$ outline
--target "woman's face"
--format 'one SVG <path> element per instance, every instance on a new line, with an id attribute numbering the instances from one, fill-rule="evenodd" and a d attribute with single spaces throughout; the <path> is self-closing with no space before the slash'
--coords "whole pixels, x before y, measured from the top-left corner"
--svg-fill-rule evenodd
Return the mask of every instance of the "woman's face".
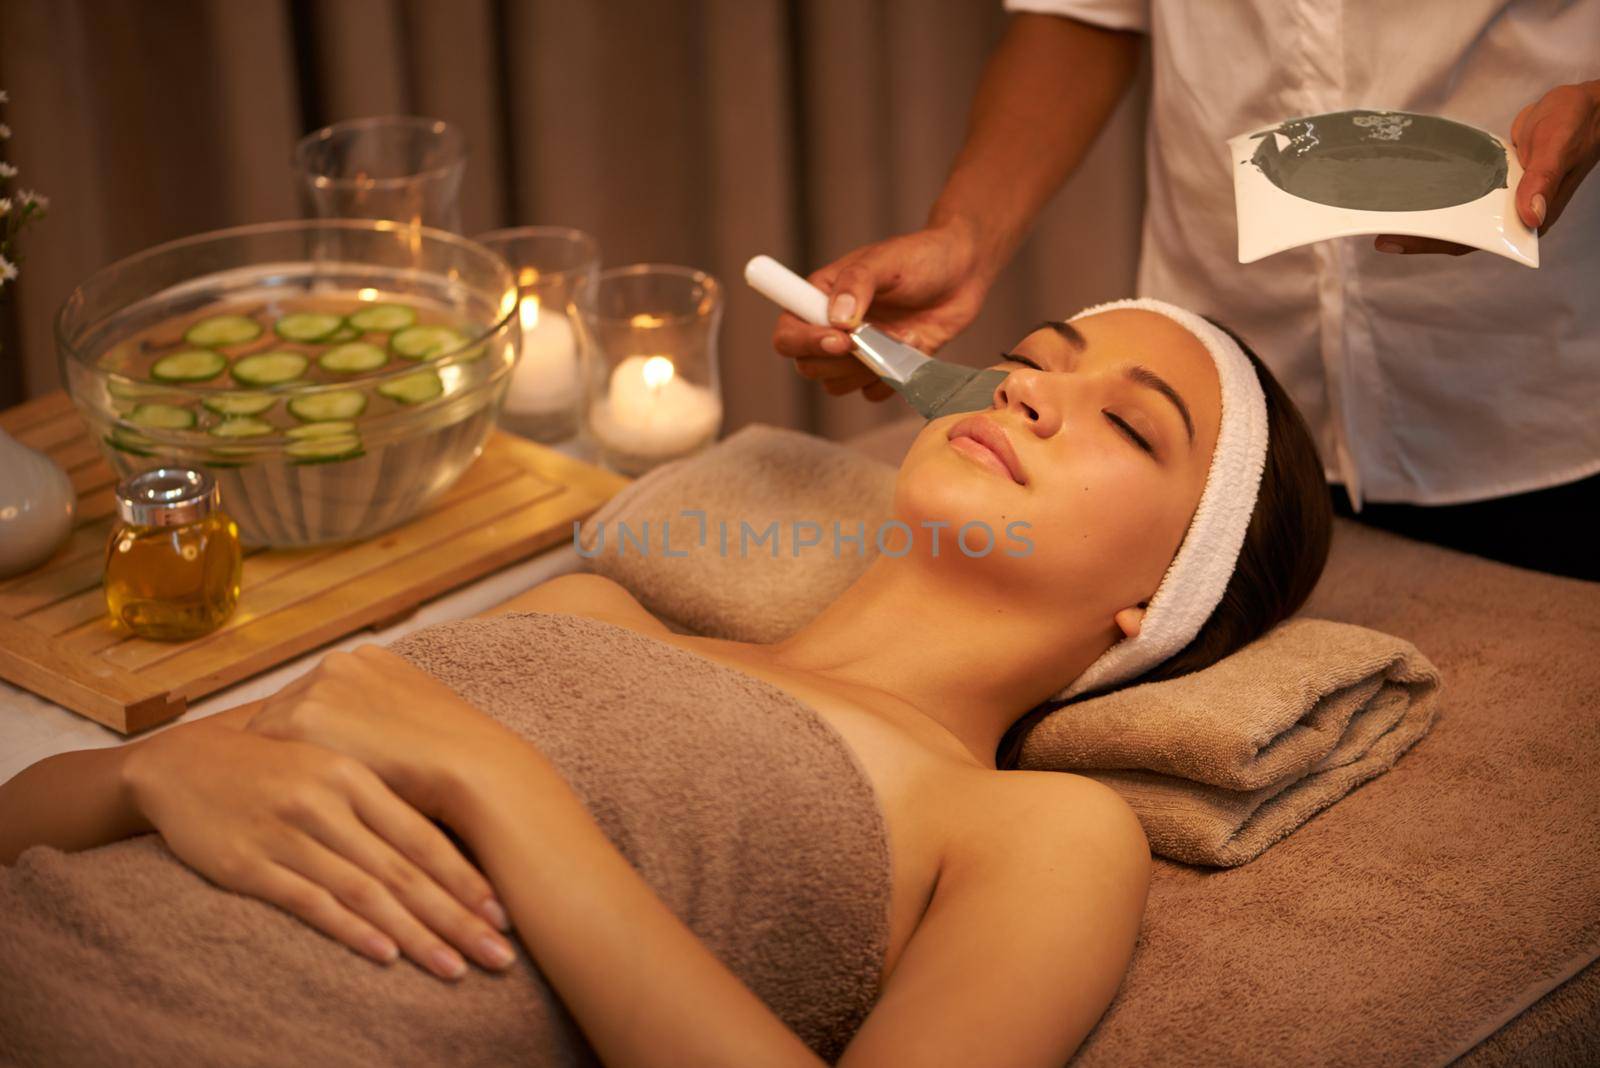
<path id="1" fill-rule="evenodd" d="M 939 532 L 938 559 L 976 576 L 1015 607 L 1035 607 L 1044 612 L 1068 602 L 1102 619 L 1150 598 L 1184 537 L 1204 486 L 1220 423 L 1220 386 L 1214 362 L 1196 337 L 1163 315 L 1141 310 L 1121 309 L 1035 330 L 1018 342 L 995 368 L 1009 371 L 987 410 L 936 418 L 920 432 L 898 471 L 894 514 L 912 528 L 919 556 L 931 547 L 929 523 L 948 522 Z M 973 524 L 960 544 L 954 538 L 963 524 Z M 986 554 L 984 525 L 994 534 Z"/>

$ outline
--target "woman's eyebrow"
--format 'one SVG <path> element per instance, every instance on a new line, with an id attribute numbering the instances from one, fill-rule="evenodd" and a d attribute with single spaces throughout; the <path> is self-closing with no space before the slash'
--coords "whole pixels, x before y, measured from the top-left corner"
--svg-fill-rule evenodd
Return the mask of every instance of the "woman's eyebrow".
<path id="1" fill-rule="evenodd" d="M 1076 350 L 1080 352 L 1086 347 L 1086 342 L 1079 331 L 1069 321 L 1044 321 L 1035 326 L 1029 333 L 1045 329 L 1052 330 L 1065 340 Z"/>
<path id="2" fill-rule="evenodd" d="M 1125 375 L 1129 380 L 1156 390 L 1169 400 L 1176 408 L 1183 420 L 1187 431 L 1190 444 L 1194 442 L 1194 427 L 1189 409 L 1180 394 L 1168 383 L 1158 375 L 1144 366 L 1137 365 L 1127 369 Z"/>

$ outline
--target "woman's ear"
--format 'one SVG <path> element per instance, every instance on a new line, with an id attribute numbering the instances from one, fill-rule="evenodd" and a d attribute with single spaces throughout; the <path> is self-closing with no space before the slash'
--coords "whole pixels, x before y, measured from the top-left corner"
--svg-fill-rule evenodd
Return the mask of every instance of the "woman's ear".
<path id="1" fill-rule="evenodd" d="M 1148 602 L 1142 602 L 1138 605 L 1120 610 L 1114 616 L 1114 621 L 1126 638 L 1136 638 L 1140 631 Z"/>

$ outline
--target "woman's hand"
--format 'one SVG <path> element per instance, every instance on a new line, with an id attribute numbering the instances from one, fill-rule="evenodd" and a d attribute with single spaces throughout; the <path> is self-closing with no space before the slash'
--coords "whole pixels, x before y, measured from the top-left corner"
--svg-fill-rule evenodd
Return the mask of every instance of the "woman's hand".
<path id="1" fill-rule="evenodd" d="M 521 738 L 466 702 L 438 680 L 382 646 L 368 642 L 349 652 L 330 652 L 315 668 L 263 702 L 246 729 L 276 739 L 311 743 L 355 759 L 373 771 L 401 797 L 429 817 L 451 824 L 451 798 L 465 779 L 477 775 L 505 754 L 531 751 Z"/>
<path id="2" fill-rule="evenodd" d="M 1511 129 L 1512 142 L 1524 172 L 1515 194 L 1515 210 L 1524 224 L 1542 235 L 1556 222 L 1579 185 L 1600 160 L 1600 80 L 1556 87 L 1518 112 Z M 1471 247 L 1441 240 L 1410 236 L 1382 235 L 1375 239 L 1378 251 L 1404 253 L 1440 252 L 1457 256 L 1473 251 Z"/>
<path id="3" fill-rule="evenodd" d="M 460 978 L 467 967 L 456 947 L 486 968 L 503 969 L 515 958 L 512 948 L 490 925 L 506 926 L 505 915 L 486 880 L 432 823 L 390 791 L 375 773 L 351 758 L 312 745 L 273 740 L 254 733 L 199 721 L 156 736 L 129 749 L 124 774 L 138 809 L 180 859 L 218 885 L 273 903 L 376 962 L 391 963 L 400 952 L 444 979 Z"/>
<path id="4" fill-rule="evenodd" d="M 860 324 L 870 310 L 873 323 L 895 337 L 931 354 L 975 320 L 993 278 L 982 266 L 975 239 L 965 225 L 954 221 L 858 248 L 810 275 L 808 281 L 830 296 L 829 313 L 833 326 L 814 326 L 786 312 L 779 316 L 772 341 L 778 354 L 794 358 L 800 375 L 820 381 L 831 395 L 843 395 L 861 387 L 868 400 L 884 400 L 895 392 L 850 354 L 851 343 L 846 331 Z"/>

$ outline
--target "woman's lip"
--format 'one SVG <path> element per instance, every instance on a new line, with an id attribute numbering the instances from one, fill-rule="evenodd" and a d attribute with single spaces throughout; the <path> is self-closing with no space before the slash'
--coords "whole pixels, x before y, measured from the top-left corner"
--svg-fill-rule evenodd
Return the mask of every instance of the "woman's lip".
<path id="1" fill-rule="evenodd" d="M 961 435 L 950 438 L 949 443 L 956 451 L 961 452 L 990 467 L 1000 474 L 1009 479 L 1013 477 L 1001 458 L 994 451 L 970 436 Z"/>
<path id="2" fill-rule="evenodd" d="M 956 424 L 946 437 L 949 443 L 977 459 L 991 463 L 1018 484 L 1025 485 L 1027 481 L 1005 431 L 994 422 L 982 416 L 969 416 Z"/>

